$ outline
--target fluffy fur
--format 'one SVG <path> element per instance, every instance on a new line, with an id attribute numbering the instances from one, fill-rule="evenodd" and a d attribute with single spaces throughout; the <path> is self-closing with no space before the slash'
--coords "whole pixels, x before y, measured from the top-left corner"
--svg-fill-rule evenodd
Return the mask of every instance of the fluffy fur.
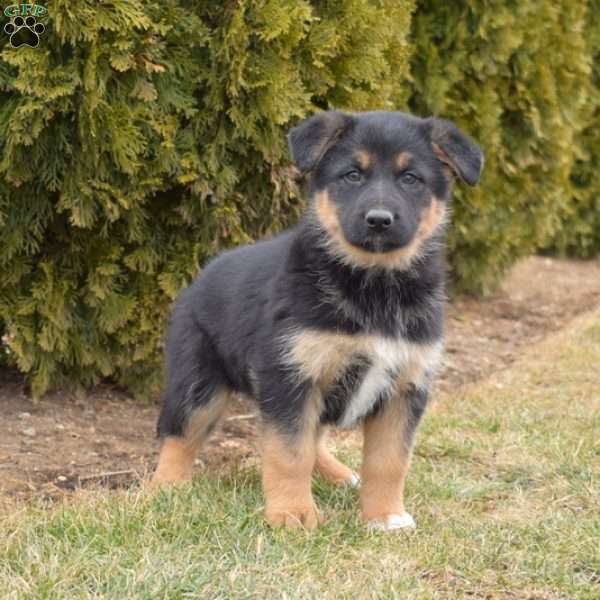
<path id="1" fill-rule="evenodd" d="M 154 483 L 190 479 L 193 454 L 216 425 L 230 395 L 237 391 L 255 399 L 263 426 L 263 480 L 268 521 L 277 525 L 313 527 L 319 521 L 310 490 L 310 476 L 315 467 L 334 481 L 356 481 L 356 476 L 327 452 L 322 429 L 329 425 L 349 427 L 364 423 L 365 447 L 361 495 L 362 517 L 376 525 L 413 522 L 404 512 L 402 493 L 416 427 L 426 407 L 430 381 L 439 360 L 442 344 L 444 299 L 444 238 L 452 181 L 456 175 L 471 185 L 478 182 L 484 159 L 479 147 L 449 122 L 384 112 L 348 114 L 336 111 L 318 114 L 292 130 L 289 137 L 291 154 L 301 172 L 310 174 L 310 202 L 306 215 L 297 226 L 272 239 L 224 253 L 207 265 L 198 278 L 181 294 L 174 309 L 167 344 L 167 384 L 157 430 L 163 444 Z"/>

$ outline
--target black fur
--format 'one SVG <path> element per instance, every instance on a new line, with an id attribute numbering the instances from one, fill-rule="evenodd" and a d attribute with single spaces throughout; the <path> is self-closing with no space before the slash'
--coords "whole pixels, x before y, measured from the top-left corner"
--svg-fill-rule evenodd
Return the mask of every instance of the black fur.
<path id="1" fill-rule="evenodd" d="M 442 337 L 444 292 L 443 227 L 427 238 L 411 263 L 393 268 L 355 264 L 331 251 L 329 234 L 312 207 L 297 226 L 270 240 L 226 252 L 208 264 L 199 277 L 180 296 L 174 309 L 167 344 L 167 384 L 157 430 L 161 437 L 182 435 L 190 412 L 208 403 L 219 389 L 241 392 L 256 399 L 263 418 L 293 433 L 298 427 L 313 383 L 286 360 L 285 341 L 294 333 L 310 330 L 354 335 L 367 334 L 419 344 L 433 343 Z M 448 123 L 396 113 L 347 114 L 336 112 L 316 115 L 290 132 L 291 153 L 301 171 L 311 171 L 310 196 L 326 191 L 337 212 L 342 235 L 354 248 L 376 255 L 400 249 L 411 243 L 422 217 L 434 200 L 449 202 L 451 186 L 442 161 L 431 145 L 434 138 L 468 183 L 476 183 L 482 162 L 481 150 Z M 339 423 L 346 403 L 371 366 L 371 357 L 356 356 L 323 395 L 322 423 Z M 365 213 L 376 205 L 393 213 L 393 224 L 385 231 L 373 231 L 365 221 Z M 426 405 L 426 394 L 413 385 L 407 396 L 412 423 L 415 427 Z M 372 165 L 357 176 L 347 174 L 358 169 L 354 153 L 364 149 L 372 158 Z M 399 152 L 410 152 L 412 158 L 405 168 L 397 170 L 394 161 Z M 391 395 L 386 392 L 374 401 L 368 416 L 378 411 Z"/>
<path id="2" fill-rule="evenodd" d="M 416 428 L 423 415 L 427 405 L 429 397 L 429 392 L 427 388 L 414 386 L 414 384 L 410 384 L 406 393 L 409 411 L 409 418 L 408 427 L 410 431 L 414 431 Z"/>
<path id="3" fill-rule="evenodd" d="M 313 170 L 327 150 L 351 123 L 351 117 L 339 111 L 330 111 L 318 114 L 305 121 L 301 126 L 295 128 L 290 132 L 288 140 L 292 158 L 299 170 L 303 173 L 307 173 Z"/>
<path id="4" fill-rule="evenodd" d="M 438 119 L 430 119 L 431 135 L 432 142 L 440 149 L 445 161 L 455 172 L 461 178 L 470 185 L 476 185 L 479 181 L 484 164 L 484 156 L 478 146 L 466 136 L 459 131 L 453 123 Z"/>
<path id="5" fill-rule="evenodd" d="M 361 382 L 372 363 L 367 357 L 358 355 L 335 380 L 330 389 L 324 394 L 323 401 L 324 409 L 321 415 L 321 423 L 336 423 L 342 418 L 348 397 L 357 391 Z"/>

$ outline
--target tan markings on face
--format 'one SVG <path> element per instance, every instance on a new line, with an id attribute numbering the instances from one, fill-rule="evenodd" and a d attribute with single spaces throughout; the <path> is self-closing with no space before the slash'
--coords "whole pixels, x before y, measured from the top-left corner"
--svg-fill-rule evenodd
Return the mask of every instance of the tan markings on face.
<path id="1" fill-rule="evenodd" d="M 405 169 L 408 165 L 412 157 L 412 154 L 406 151 L 403 151 L 398 154 L 395 161 L 397 169 L 401 170 Z"/>
<path id="2" fill-rule="evenodd" d="M 423 214 L 418 228 L 414 238 L 409 247 L 414 245 L 416 246 L 413 250 L 413 254 L 416 252 L 421 242 L 431 236 L 431 235 L 444 220 L 446 212 L 446 208 L 445 203 L 435 198 L 433 198 L 429 207 Z"/>
<path id="3" fill-rule="evenodd" d="M 372 155 L 368 151 L 364 150 L 360 150 L 353 155 L 355 159 L 361 168 L 361 169 L 366 170 L 371 166 L 372 162 Z"/>
<path id="4" fill-rule="evenodd" d="M 152 486 L 158 486 L 162 484 L 191 481 L 194 461 L 197 453 L 211 431 L 218 422 L 230 398 L 230 393 L 225 391 L 218 391 L 206 405 L 195 409 L 192 413 L 185 428 L 183 436 L 172 436 L 164 439 L 161 446 L 157 468 L 151 482 Z"/>
<path id="5" fill-rule="evenodd" d="M 339 235 L 340 231 L 340 226 L 336 208 L 333 202 L 330 200 L 328 192 L 326 190 L 315 193 L 315 209 L 318 219 L 330 235 Z"/>
<path id="6" fill-rule="evenodd" d="M 262 434 L 262 482 L 266 501 L 265 516 L 272 525 L 293 528 L 304 527 L 312 530 L 318 525 L 319 519 L 318 512 L 311 491 L 312 473 L 316 463 L 317 447 L 317 425 L 314 411 L 309 406 L 315 402 L 309 398 L 303 426 L 297 435 L 290 436 L 283 433 L 273 425 L 264 424 Z"/>
<path id="7" fill-rule="evenodd" d="M 330 482 L 338 484 L 343 484 L 352 481 L 354 474 L 352 470 L 337 459 L 327 447 L 328 429 L 325 427 L 321 427 L 319 433 L 317 445 L 317 453 L 315 466 L 315 470 L 325 479 Z"/>
<path id="8" fill-rule="evenodd" d="M 363 460 L 362 466 L 360 499 L 362 518 L 367 521 L 378 519 L 385 520 L 387 516 L 393 514 L 402 515 L 404 511 L 404 484 L 409 469 L 411 456 L 411 442 L 407 438 L 405 423 L 408 418 L 408 408 L 401 398 L 393 398 L 388 404 L 386 410 L 366 420 L 364 427 Z"/>
<path id="9" fill-rule="evenodd" d="M 417 255 L 423 241 L 429 237 L 444 220 L 445 216 L 445 204 L 434 196 L 428 209 L 426 209 L 421 217 L 421 222 L 413 240 L 406 246 L 392 251 L 381 253 L 372 253 L 357 247 L 348 242 L 342 232 L 335 205 L 329 197 L 327 191 L 316 192 L 314 206 L 317 217 L 322 225 L 329 235 L 329 244 L 332 251 L 347 264 L 365 267 L 372 267 L 377 266 L 391 269 L 400 268 L 406 268 Z"/>

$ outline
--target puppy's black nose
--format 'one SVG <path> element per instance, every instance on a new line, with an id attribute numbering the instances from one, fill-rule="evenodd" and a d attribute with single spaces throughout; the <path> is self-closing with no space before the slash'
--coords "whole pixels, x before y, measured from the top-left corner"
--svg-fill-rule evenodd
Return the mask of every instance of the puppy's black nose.
<path id="1" fill-rule="evenodd" d="M 393 224 L 393 216 L 390 211 L 383 209 L 370 209 L 367 213 L 365 218 L 369 228 L 379 232 L 386 230 Z"/>

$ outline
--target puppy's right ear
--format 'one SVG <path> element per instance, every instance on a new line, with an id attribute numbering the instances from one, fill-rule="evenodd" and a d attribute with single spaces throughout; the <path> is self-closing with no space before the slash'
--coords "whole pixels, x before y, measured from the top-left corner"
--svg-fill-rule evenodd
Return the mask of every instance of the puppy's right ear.
<path id="1" fill-rule="evenodd" d="M 313 116 L 293 128 L 288 135 L 288 141 L 291 157 L 302 174 L 308 173 L 313 170 L 328 150 L 332 147 L 349 125 L 352 117 L 340 111 L 326 111 Z"/>

